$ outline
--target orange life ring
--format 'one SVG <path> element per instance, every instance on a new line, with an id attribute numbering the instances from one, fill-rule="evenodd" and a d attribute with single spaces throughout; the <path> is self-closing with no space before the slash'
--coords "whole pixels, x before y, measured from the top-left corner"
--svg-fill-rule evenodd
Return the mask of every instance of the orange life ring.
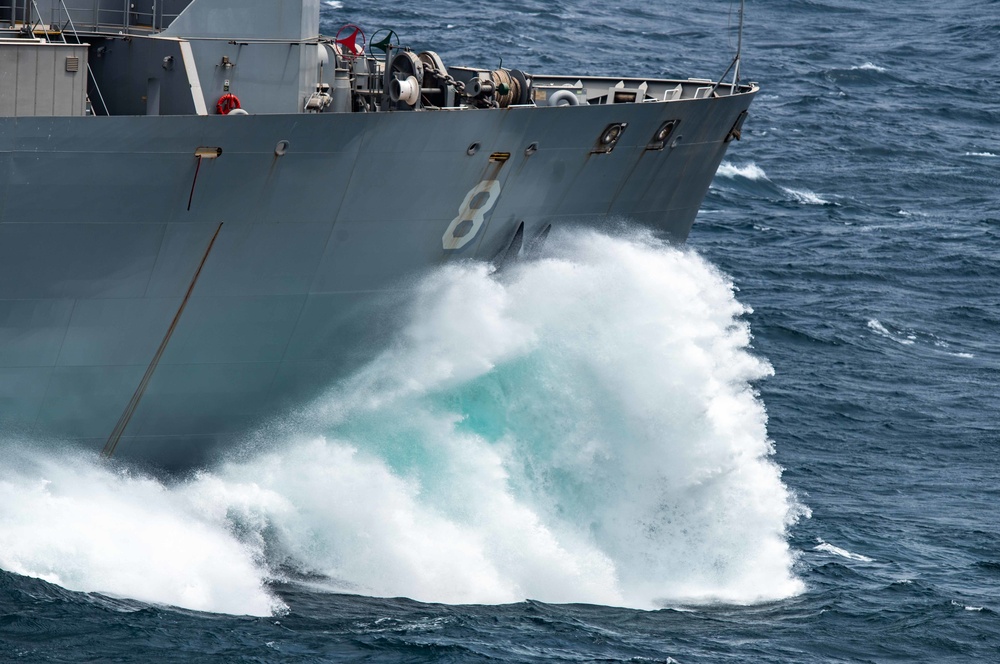
<path id="1" fill-rule="evenodd" d="M 231 93 L 228 93 L 221 96 L 218 101 L 216 108 L 218 114 L 226 115 L 233 110 L 242 108 L 240 102 L 237 96 Z"/>

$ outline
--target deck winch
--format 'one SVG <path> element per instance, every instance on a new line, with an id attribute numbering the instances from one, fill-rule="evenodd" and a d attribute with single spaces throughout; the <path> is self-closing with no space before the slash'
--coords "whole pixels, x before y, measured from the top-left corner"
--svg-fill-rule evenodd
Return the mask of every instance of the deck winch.
<path id="1" fill-rule="evenodd" d="M 364 33 L 356 26 L 349 24 L 340 29 L 337 37 L 327 45 L 336 58 L 336 71 L 349 85 L 335 84 L 331 92 L 329 85 L 320 81 L 316 92 L 306 101 L 305 110 L 315 112 L 348 108 L 364 112 L 414 110 L 441 108 L 507 108 L 515 105 L 532 103 L 532 80 L 521 70 L 501 68 L 486 71 L 462 69 L 449 70 L 434 51 L 417 52 L 400 45 L 395 31 L 382 29 L 376 32 L 365 48 Z"/>

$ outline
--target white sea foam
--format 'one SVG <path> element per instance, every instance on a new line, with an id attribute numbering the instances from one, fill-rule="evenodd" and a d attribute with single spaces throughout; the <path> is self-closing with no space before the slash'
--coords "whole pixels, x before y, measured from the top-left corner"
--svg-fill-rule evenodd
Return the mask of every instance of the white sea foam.
<path id="1" fill-rule="evenodd" d="M 736 165 L 725 160 L 720 165 L 717 171 L 717 177 L 732 179 L 741 178 L 753 181 L 771 182 L 764 170 L 752 162 L 742 165 Z M 808 190 L 783 187 L 779 189 L 796 202 L 809 205 L 830 205 L 831 202 Z"/>
<path id="2" fill-rule="evenodd" d="M 874 559 L 860 554 L 853 553 L 842 548 L 833 545 L 826 542 L 821 539 L 817 538 L 819 544 L 812 549 L 815 551 L 821 551 L 847 559 L 862 562 L 874 562 Z"/>
<path id="3" fill-rule="evenodd" d="M 889 329 L 877 319 L 868 319 L 867 328 L 878 335 L 905 346 L 913 346 L 919 341 L 923 345 L 937 349 L 950 356 L 965 359 L 975 358 L 974 354 L 961 351 L 951 351 L 951 344 L 944 340 L 936 338 L 934 334 L 919 333 L 912 331 L 893 331 Z"/>
<path id="4" fill-rule="evenodd" d="M 966 605 L 963 603 L 955 600 L 951 600 L 950 605 L 957 607 L 962 607 L 966 611 L 976 612 L 980 612 L 984 610 L 984 606 L 978 606 Z"/>
<path id="5" fill-rule="evenodd" d="M 753 162 L 739 166 L 735 165 L 725 160 L 719 167 L 717 172 L 717 176 L 728 178 L 742 177 L 753 181 L 768 180 L 766 173 Z"/>
<path id="6" fill-rule="evenodd" d="M 701 258 L 640 236 L 625 239 L 583 233 L 551 237 L 549 257 L 515 266 L 498 275 L 481 263 L 442 266 L 417 286 L 396 341 L 362 370 L 266 433 L 260 450 L 170 487 L 74 458 L 59 460 L 32 454 L 0 471 L 0 567 L 72 587 L 215 611 L 261 614 L 281 608 L 262 583 L 277 570 L 291 567 L 322 575 L 329 589 L 447 602 L 576 601 L 650 608 L 668 603 L 749 602 L 782 598 L 802 591 L 786 536 L 787 527 L 806 512 L 783 485 L 766 431 L 766 414 L 752 383 L 771 374 L 770 365 L 748 352 L 750 333 L 729 281 Z"/>
<path id="7" fill-rule="evenodd" d="M 854 70 L 866 70 L 875 71 L 879 73 L 883 73 L 887 71 L 886 69 L 875 64 L 871 62 L 867 62 L 862 65 L 858 66 L 852 66 L 851 69 Z"/>
<path id="8" fill-rule="evenodd" d="M 903 345 L 913 345 L 915 342 L 915 337 L 911 335 L 904 336 L 895 334 L 889 330 L 877 319 L 870 319 L 867 323 L 867 327 L 879 335 Z"/>
<path id="9" fill-rule="evenodd" d="M 263 588 L 265 574 L 260 565 L 260 551 L 230 535 L 224 505 L 217 504 L 196 485 L 169 488 L 154 480 L 118 471 L 89 456 L 67 453 L 56 455 L 20 449 L 15 441 L 7 441 L 3 448 L 4 463 L 0 471 L 0 568 L 52 582 L 72 590 L 91 591 L 208 611 L 267 615 L 283 606 Z"/>
<path id="10" fill-rule="evenodd" d="M 800 190 L 783 187 L 780 188 L 795 201 L 803 204 L 812 205 L 827 205 L 832 204 L 827 200 L 822 198 L 813 192 L 806 190 Z"/>
<path id="11" fill-rule="evenodd" d="M 966 152 L 964 156 L 969 156 L 991 158 L 995 158 L 1000 156 L 994 153 L 988 152 L 982 151 L 984 152 Z"/>
<path id="12" fill-rule="evenodd" d="M 336 0 L 323 0 L 323 4 L 330 8 L 337 9 L 343 9 L 343 2 Z"/>

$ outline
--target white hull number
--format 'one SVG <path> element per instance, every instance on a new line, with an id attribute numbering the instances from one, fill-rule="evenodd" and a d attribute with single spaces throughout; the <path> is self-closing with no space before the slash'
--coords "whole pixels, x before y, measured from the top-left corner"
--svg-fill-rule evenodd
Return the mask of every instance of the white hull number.
<path id="1" fill-rule="evenodd" d="M 466 195 L 460 208 L 458 216 L 451 222 L 443 237 L 443 249 L 448 250 L 460 249 L 476 237 L 482 226 L 486 215 L 494 206 L 499 196 L 501 187 L 499 181 L 494 179 L 485 179 L 473 187 Z"/>

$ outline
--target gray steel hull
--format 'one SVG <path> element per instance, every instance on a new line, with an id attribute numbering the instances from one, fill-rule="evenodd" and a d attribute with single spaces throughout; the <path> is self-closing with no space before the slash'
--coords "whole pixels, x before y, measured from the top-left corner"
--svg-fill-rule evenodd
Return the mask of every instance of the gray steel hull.
<path id="1" fill-rule="evenodd" d="M 604 226 L 610 218 L 624 216 L 683 242 L 728 145 L 723 139 L 754 95 L 748 94 L 673 102 L 495 110 L 297 115 L 43 118 L 0 118 L 0 426 L 7 435 L 82 442 L 97 451 L 103 446 L 150 363 L 220 222 L 224 224 L 188 305 L 115 455 L 169 467 L 201 464 L 263 420 L 308 399 L 368 358 L 385 334 L 382 302 L 402 296 L 411 277 L 443 261 L 472 257 L 489 260 L 506 247 L 521 221 L 526 242 L 550 225 Z M 486 177 L 499 181 L 499 196 L 470 242 L 458 250 L 444 250 L 441 240 L 469 192 Z M 680 119 L 676 147 L 645 149 L 662 121 Z M 590 152 L 604 128 L 615 121 L 629 125 L 609 155 Z M 195 159 L 197 147 L 222 147 L 218 159 Z M 501 165 L 489 160 L 494 151 L 511 154 Z M 274 153 L 279 140 L 289 142 L 284 156 Z M 481 144 L 474 156 L 466 153 L 471 143 Z"/>

